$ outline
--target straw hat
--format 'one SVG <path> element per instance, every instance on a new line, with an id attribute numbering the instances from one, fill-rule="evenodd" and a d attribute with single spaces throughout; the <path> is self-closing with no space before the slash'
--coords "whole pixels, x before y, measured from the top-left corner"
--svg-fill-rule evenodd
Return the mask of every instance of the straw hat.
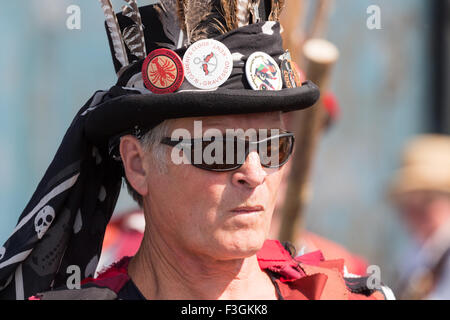
<path id="1" fill-rule="evenodd" d="M 433 134 L 419 136 L 410 141 L 404 150 L 403 155 L 402 167 L 397 172 L 391 184 L 390 195 L 397 196 L 408 192 L 417 191 L 434 191 L 450 193 L 450 136 Z"/>

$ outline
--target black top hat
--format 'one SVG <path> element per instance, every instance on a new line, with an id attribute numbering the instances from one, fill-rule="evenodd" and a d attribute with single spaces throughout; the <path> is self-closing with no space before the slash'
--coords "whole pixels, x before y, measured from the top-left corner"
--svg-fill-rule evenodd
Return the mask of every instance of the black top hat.
<path id="1" fill-rule="evenodd" d="M 249 56 L 255 52 L 263 52 L 273 58 L 279 66 L 284 53 L 278 18 L 284 1 L 260 0 L 237 1 L 209 0 L 205 1 L 183 0 L 164 0 L 157 4 L 137 8 L 135 1 L 127 0 L 130 6 L 124 6 L 122 13 L 115 15 L 108 0 L 101 0 L 107 18 L 106 27 L 115 69 L 118 75 L 117 87 L 124 88 L 118 96 L 109 100 L 91 112 L 86 125 L 87 134 L 94 143 L 103 144 L 112 137 L 126 133 L 133 127 L 151 128 L 167 119 L 173 118 L 280 111 L 287 112 L 311 107 L 319 99 L 319 90 L 312 82 L 307 81 L 294 88 L 287 88 L 284 84 L 282 90 L 253 90 L 246 77 L 246 66 Z M 172 93 L 160 94 L 153 93 L 145 87 L 142 77 L 142 68 L 145 56 L 157 49 L 164 48 L 172 50 L 181 58 L 196 41 L 209 38 L 220 42 L 228 48 L 233 58 L 231 75 L 225 82 L 216 88 L 206 90 L 195 87 L 185 78 L 178 90 Z"/>

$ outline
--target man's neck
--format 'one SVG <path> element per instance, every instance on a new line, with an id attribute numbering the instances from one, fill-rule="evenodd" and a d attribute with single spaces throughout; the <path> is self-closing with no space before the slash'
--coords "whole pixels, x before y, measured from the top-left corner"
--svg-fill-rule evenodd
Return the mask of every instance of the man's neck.
<path id="1" fill-rule="evenodd" d="M 256 255 L 242 259 L 220 261 L 209 258 L 183 252 L 177 248 L 165 246 L 163 242 L 158 242 L 152 237 L 144 236 L 140 249 L 130 262 L 128 270 L 129 275 L 146 299 L 162 299 L 166 300 L 183 299 L 201 300 L 226 299 L 238 300 L 247 299 L 276 299 L 275 288 L 267 274 L 260 269 Z"/>

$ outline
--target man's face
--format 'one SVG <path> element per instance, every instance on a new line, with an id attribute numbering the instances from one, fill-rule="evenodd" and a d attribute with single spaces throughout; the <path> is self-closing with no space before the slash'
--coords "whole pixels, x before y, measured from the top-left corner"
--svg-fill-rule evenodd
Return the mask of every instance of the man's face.
<path id="1" fill-rule="evenodd" d="M 148 181 L 149 195 L 144 198 L 144 208 L 146 212 L 146 220 L 152 230 L 157 230 L 158 236 L 163 238 L 170 245 L 219 260 L 242 258 L 250 256 L 260 249 L 268 234 L 279 186 L 282 178 L 283 168 L 275 169 L 262 167 L 256 151 L 250 152 L 243 165 L 238 169 L 227 172 L 216 172 L 200 169 L 190 164 L 175 165 L 171 160 L 172 147 L 163 145 L 167 149 L 167 172 L 163 174 L 156 172 L 150 174 Z M 215 128 L 225 132 L 226 129 L 283 129 L 279 112 L 259 114 L 176 119 L 172 121 L 170 131 L 181 128 L 189 130 L 194 138 L 194 121 L 202 121 L 203 132 L 208 129 Z"/>
<path id="2" fill-rule="evenodd" d="M 401 217 L 406 223 L 406 224 L 417 240 L 422 243 L 426 241 L 437 229 L 442 224 L 448 221 L 450 210 L 450 199 L 448 194 L 441 193 L 433 191 L 418 190 L 420 191 L 411 191 L 397 197 L 397 205 Z"/>

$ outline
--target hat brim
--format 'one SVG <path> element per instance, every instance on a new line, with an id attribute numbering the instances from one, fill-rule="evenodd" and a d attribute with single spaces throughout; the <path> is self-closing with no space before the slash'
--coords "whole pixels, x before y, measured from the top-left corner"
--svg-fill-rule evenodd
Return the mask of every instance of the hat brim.
<path id="1" fill-rule="evenodd" d="M 419 191 L 433 191 L 446 193 L 450 193 L 450 170 L 446 167 L 442 166 L 416 165 L 405 167 L 397 171 L 392 180 L 389 192 L 389 196 L 394 199 L 399 196 L 412 192 Z"/>
<path id="2" fill-rule="evenodd" d="M 221 88 L 214 91 L 186 91 L 169 94 L 127 94 L 106 101 L 87 114 L 86 125 L 86 134 L 89 140 L 98 145 L 107 143 L 110 138 L 126 132 L 136 126 L 144 128 L 150 128 L 155 126 L 167 119 L 202 116 L 211 116 L 270 112 L 279 111 L 286 112 L 304 109 L 313 105 L 318 101 L 320 94 L 318 87 L 310 81 L 306 81 L 303 86 L 275 91 L 236 90 Z"/>

